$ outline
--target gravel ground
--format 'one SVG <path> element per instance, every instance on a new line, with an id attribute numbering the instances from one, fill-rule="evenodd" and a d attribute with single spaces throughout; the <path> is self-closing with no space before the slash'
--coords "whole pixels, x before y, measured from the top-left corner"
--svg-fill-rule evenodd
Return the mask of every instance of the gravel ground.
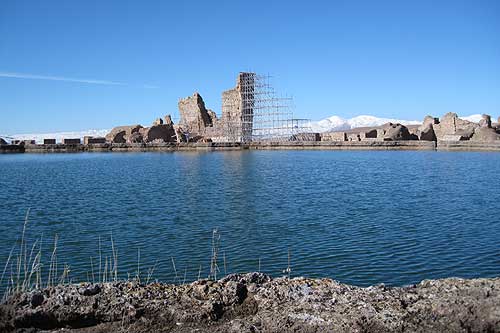
<path id="1" fill-rule="evenodd" d="M 391 288 L 381 285 L 364 288 L 347 285 L 329 279 L 287 278 L 273 278 L 260 273 L 250 273 L 242 275 L 230 275 L 216 282 L 205 280 L 183 285 L 172 285 L 156 283 L 145 285 L 130 281 L 96 284 L 85 283 L 52 287 L 43 290 L 13 295 L 4 303 L 0 305 L 0 332 L 221 332 L 500 332 L 500 278 L 482 279 L 457 279 L 427 280 L 415 285 Z"/>

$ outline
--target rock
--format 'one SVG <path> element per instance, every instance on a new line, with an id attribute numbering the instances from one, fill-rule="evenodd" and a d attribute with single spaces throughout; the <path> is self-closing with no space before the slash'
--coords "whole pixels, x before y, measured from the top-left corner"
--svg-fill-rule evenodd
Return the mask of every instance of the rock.
<path id="1" fill-rule="evenodd" d="M 210 126 L 214 127 L 218 121 L 217 115 L 216 114 L 213 110 L 209 109 L 207 111 L 210 121 Z"/>
<path id="2" fill-rule="evenodd" d="M 149 142 L 176 142 L 176 134 L 172 125 L 155 125 L 148 128 L 141 129 L 141 133 L 143 137 L 144 142 L 148 143 Z"/>
<path id="3" fill-rule="evenodd" d="M 128 137 L 132 134 L 140 131 L 143 127 L 140 125 L 132 125 L 130 126 L 121 126 L 113 128 L 106 136 L 106 141 L 116 143 L 126 143 L 128 139 Z"/>
<path id="4" fill-rule="evenodd" d="M 470 140 L 476 142 L 495 142 L 499 140 L 500 140 L 500 135 L 495 129 L 486 127 L 481 127 L 477 129 L 476 129 L 474 134 Z"/>
<path id="5" fill-rule="evenodd" d="M 81 295 L 86 296 L 90 296 L 97 295 L 101 290 L 100 286 L 97 284 L 92 284 L 90 285 L 80 289 L 79 292 Z"/>
<path id="6" fill-rule="evenodd" d="M 43 305 L 42 304 L 44 300 L 44 295 L 39 291 L 34 291 L 31 296 L 30 303 L 33 309 L 34 308 L 35 308 L 41 305 Z"/>
<path id="7" fill-rule="evenodd" d="M 378 135 L 378 133 L 377 129 L 371 129 L 364 132 L 364 138 L 367 139 L 376 139 Z"/>
<path id="8" fill-rule="evenodd" d="M 450 138 L 457 137 L 461 140 L 468 140 L 473 136 L 475 129 L 480 126 L 475 123 L 458 118 L 457 113 L 446 113 L 442 118 L 439 124 L 434 124 L 433 126 L 434 130 L 437 140 L 445 140 Z"/>
<path id="9" fill-rule="evenodd" d="M 163 123 L 163 119 L 159 118 L 158 118 L 153 122 L 153 126 L 160 125 L 164 124 Z"/>
<path id="10" fill-rule="evenodd" d="M 173 125 L 176 137 L 176 142 L 179 143 L 183 142 L 187 142 L 187 138 L 186 135 L 183 130 L 179 125 Z"/>
<path id="11" fill-rule="evenodd" d="M 231 274 L 216 282 L 202 280 L 186 285 L 171 285 L 156 283 L 146 285 L 131 281 L 126 281 L 98 284 L 101 291 L 93 295 L 83 297 L 84 289 L 94 288 L 92 284 L 80 285 L 68 284 L 48 288 L 39 292 L 44 295 L 44 301 L 35 308 L 29 306 L 31 293 L 15 293 L 0 304 L 0 331 L 15 332 L 45 331 L 86 332 L 111 332 L 115 331 L 138 332 L 166 331 L 179 332 L 226 332 L 243 330 L 247 332 L 416 332 L 497 332 L 500 326 L 500 278 L 427 280 L 415 285 L 404 287 L 386 287 L 381 285 L 364 288 L 347 285 L 328 279 L 290 278 L 272 278 L 262 273 Z"/>
<path id="12" fill-rule="evenodd" d="M 170 114 L 169 114 L 165 116 L 164 119 L 164 124 L 167 125 L 172 125 L 173 127 L 174 123 L 173 122 Z"/>
<path id="13" fill-rule="evenodd" d="M 479 122 L 479 126 L 482 127 L 486 128 L 490 128 L 492 127 L 491 116 L 489 115 L 484 114 L 483 113 L 482 118 Z"/>
<path id="14" fill-rule="evenodd" d="M 434 125 L 439 123 L 438 119 L 431 116 L 426 116 L 424 119 L 423 124 L 418 128 L 417 133 L 419 140 L 428 141 L 436 141 L 437 139 L 434 130 Z"/>
<path id="15" fill-rule="evenodd" d="M 127 142 L 130 143 L 143 143 L 144 141 L 144 139 L 141 133 L 139 132 L 134 132 L 136 133 L 132 133 L 128 138 Z"/>
<path id="16" fill-rule="evenodd" d="M 413 137 L 409 132 L 407 127 L 403 125 L 398 123 L 398 124 L 389 123 L 389 124 L 384 125 L 383 129 L 384 131 L 384 135 L 383 140 L 386 141 L 412 140 L 414 139 L 414 135 Z"/>
<path id="17" fill-rule="evenodd" d="M 9 144 L 2 138 L 0 138 L 0 145 L 4 145 Z"/>
<path id="18" fill-rule="evenodd" d="M 178 107 L 180 115 L 180 119 L 179 124 L 185 131 L 189 132 L 192 136 L 199 135 L 203 135 L 205 132 L 205 128 L 212 126 L 212 120 L 205 106 L 205 104 L 201 96 L 197 91 L 192 96 L 182 99 L 178 102 Z"/>

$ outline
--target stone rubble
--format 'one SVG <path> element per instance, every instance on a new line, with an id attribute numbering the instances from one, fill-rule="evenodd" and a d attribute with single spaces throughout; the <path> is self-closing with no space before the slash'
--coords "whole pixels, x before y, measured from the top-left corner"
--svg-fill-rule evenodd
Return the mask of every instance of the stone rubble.
<path id="1" fill-rule="evenodd" d="M 273 278 L 261 273 L 249 273 L 240 275 L 230 275 L 218 281 L 202 280 L 182 285 L 172 285 L 156 283 L 145 285 L 131 281 L 125 281 L 97 284 L 85 283 L 52 287 L 43 290 L 12 295 L 0 307 L 0 332 L 31 331 L 44 330 L 50 332 L 108 332 L 113 331 L 138 332 L 381 332 L 500 332 L 500 278 L 480 279 L 465 279 L 451 278 L 439 280 L 425 280 L 418 284 L 404 287 L 388 287 L 381 285 L 364 288 L 347 285 L 328 279 L 292 278 Z"/>

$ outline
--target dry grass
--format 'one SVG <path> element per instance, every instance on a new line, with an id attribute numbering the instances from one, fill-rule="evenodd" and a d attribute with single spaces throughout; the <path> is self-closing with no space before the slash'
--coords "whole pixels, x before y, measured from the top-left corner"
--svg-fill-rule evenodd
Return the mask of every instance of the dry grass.
<path id="1" fill-rule="evenodd" d="M 0 290 L 4 291 L 3 299 L 14 293 L 22 292 L 74 282 L 71 277 L 71 267 L 66 263 L 61 265 L 58 257 L 59 241 L 59 235 L 55 235 L 50 255 L 49 264 L 45 271 L 42 262 L 42 251 L 43 237 L 38 237 L 30 246 L 26 236 L 30 211 L 28 208 L 23 224 L 22 233 L 10 252 L 0 278 Z M 97 245 L 98 257 L 90 257 L 89 264 L 90 271 L 87 271 L 87 282 L 98 283 L 106 283 L 120 280 L 118 265 L 118 252 L 112 232 L 110 238 L 110 252 L 103 251 L 101 237 L 99 236 Z M 208 279 L 217 280 L 220 276 L 219 259 L 221 236 L 218 229 L 212 229 L 210 268 Z M 158 259 L 152 267 L 147 268 L 146 275 L 143 280 L 141 269 L 141 250 L 137 248 L 137 269 L 132 279 L 140 283 L 144 282 L 148 285 L 153 279 L 153 275 L 158 266 Z M 179 276 L 178 269 L 174 257 L 171 257 L 172 268 L 175 275 L 173 283 L 186 283 L 188 270 L 185 264 L 183 276 Z M 290 278 L 291 268 L 291 253 L 288 249 L 288 266 L 284 271 Z M 228 274 L 226 255 L 225 250 L 222 255 L 224 275 Z M 202 266 L 200 263 L 197 276 L 198 280 L 202 279 Z M 258 271 L 261 271 L 261 258 L 258 257 Z M 127 278 L 122 280 L 131 280 L 131 275 L 127 272 Z"/>

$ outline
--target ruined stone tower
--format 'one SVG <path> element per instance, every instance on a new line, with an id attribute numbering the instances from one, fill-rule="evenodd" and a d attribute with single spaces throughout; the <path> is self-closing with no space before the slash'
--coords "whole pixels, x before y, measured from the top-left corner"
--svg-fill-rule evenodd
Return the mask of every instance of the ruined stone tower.
<path id="1" fill-rule="evenodd" d="M 250 142 L 252 138 L 255 102 L 255 89 L 256 73 L 240 72 L 237 79 L 236 87 L 222 93 L 222 115 L 221 120 L 223 127 L 224 133 L 228 141 L 239 142 Z"/>

